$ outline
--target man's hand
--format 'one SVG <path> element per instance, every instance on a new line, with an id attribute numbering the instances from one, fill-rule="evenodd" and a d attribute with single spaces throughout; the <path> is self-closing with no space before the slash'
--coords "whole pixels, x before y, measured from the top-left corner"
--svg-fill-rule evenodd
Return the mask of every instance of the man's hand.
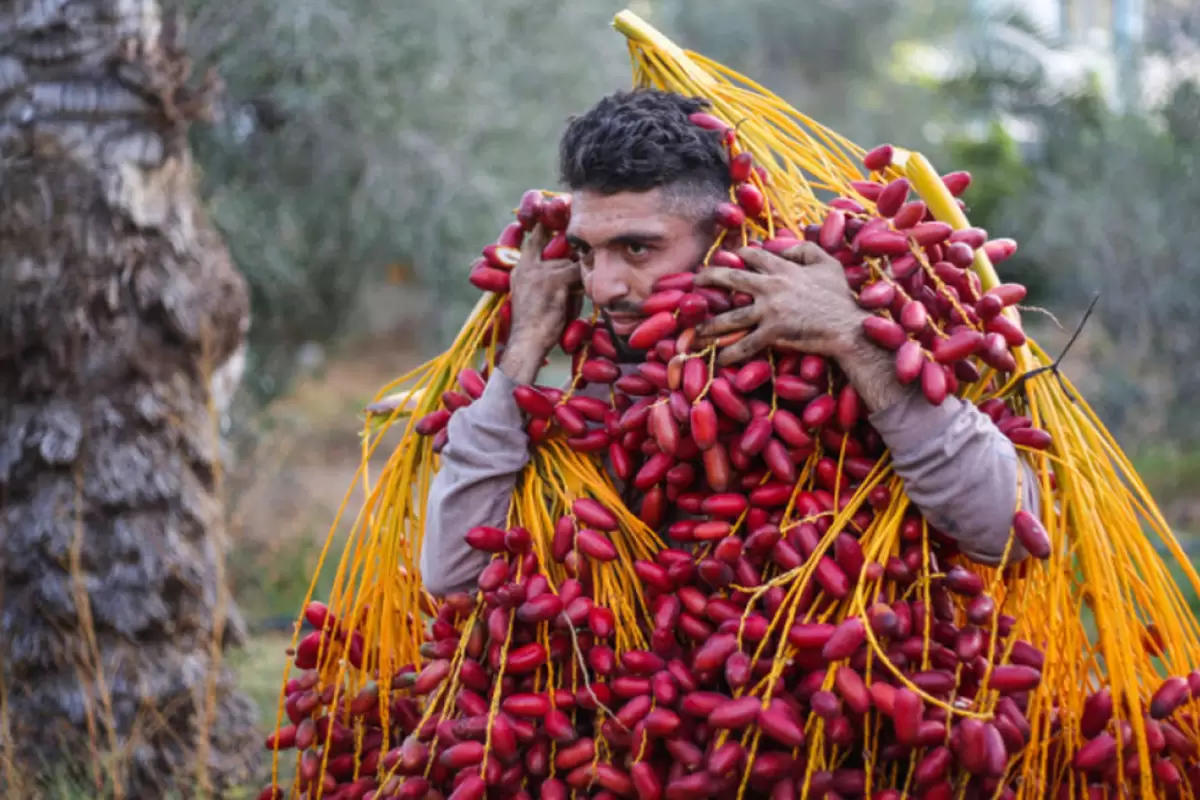
<path id="1" fill-rule="evenodd" d="M 747 265 L 747 270 L 707 267 L 697 273 L 696 284 L 747 293 L 753 297 L 753 303 L 718 316 L 698 328 L 697 335 L 706 340 L 734 330 L 754 328 L 748 335 L 722 351 L 719 360 L 723 365 L 738 362 L 768 347 L 821 355 L 836 359 L 871 412 L 893 405 L 909 391 L 895 376 L 892 356 L 869 341 L 863 332 L 862 323 L 871 313 L 858 306 L 848 286 L 841 264 L 814 243 L 803 242 L 777 256 L 759 248 L 742 248 L 738 253 Z"/>
<path id="2" fill-rule="evenodd" d="M 513 268 L 510 279 L 512 310 L 512 328 L 498 368 L 514 382 L 524 384 L 533 383 L 544 359 L 557 343 L 565 324 L 570 291 L 581 283 L 579 263 L 564 259 L 544 262 L 539 256 L 550 238 L 549 232 L 540 223 L 524 239 L 518 264 Z"/>

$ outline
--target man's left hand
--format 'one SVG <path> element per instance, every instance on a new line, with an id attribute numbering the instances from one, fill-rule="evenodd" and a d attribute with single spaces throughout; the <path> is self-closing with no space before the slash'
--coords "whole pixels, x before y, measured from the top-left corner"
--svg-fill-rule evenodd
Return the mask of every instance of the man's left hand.
<path id="1" fill-rule="evenodd" d="M 858 392 L 869 412 L 889 407 L 911 392 L 895 377 L 894 356 L 868 340 L 861 325 L 871 313 L 859 307 L 847 283 L 842 265 L 814 243 L 802 242 L 777 256 L 759 248 L 743 248 L 738 252 L 748 269 L 706 267 L 696 274 L 696 284 L 743 292 L 754 298 L 752 303 L 717 316 L 696 329 L 702 343 L 728 332 L 752 328 L 749 334 L 721 351 L 718 361 L 724 366 L 740 362 L 767 348 L 823 355 L 836 360 Z"/>
<path id="2" fill-rule="evenodd" d="M 862 337 L 862 322 L 870 314 L 858 306 L 848 286 L 841 264 L 813 242 L 802 242 L 778 255 L 756 248 L 744 248 L 737 252 L 747 266 L 746 270 L 707 266 L 696 274 L 697 285 L 743 292 L 753 297 L 753 303 L 717 316 L 696 330 L 703 341 L 736 330 L 754 328 L 747 336 L 722 351 L 719 359 L 722 364 L 736 363 L 768 347 L 824 355 L 840 360 L 857 346 Z"/>

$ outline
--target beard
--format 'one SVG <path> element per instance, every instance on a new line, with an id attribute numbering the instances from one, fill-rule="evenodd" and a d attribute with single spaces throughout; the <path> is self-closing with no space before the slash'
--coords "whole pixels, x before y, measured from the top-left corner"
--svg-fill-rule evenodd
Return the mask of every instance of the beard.
<path id="1" fill-rule="evenodd" d="M 617 363 L 625 364 L 638 363 L 644 360 L 646 352 L 635 350 L 629 346 L 627 336 L 618 335 L 614 329 L 612 322 L 608 315 L 602 312 L 599 317 L 603 326 L 608 332 L 617 354 Z"/>

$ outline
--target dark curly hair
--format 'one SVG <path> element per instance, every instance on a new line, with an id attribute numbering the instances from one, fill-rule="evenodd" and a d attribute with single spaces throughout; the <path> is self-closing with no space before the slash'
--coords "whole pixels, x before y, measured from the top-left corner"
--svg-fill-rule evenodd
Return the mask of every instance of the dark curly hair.
<path id="1" fill-rule="evenodd" d="M 688 119 L 690 114 L 710 108 L 705 100 L 650 88 L 618 92 L 604 98 L 583 115 L 572 117 L 560 141 L 559 165 L 561 182 L 572 191 L 587 190 L 607 195 L 622 192 L 641 192 L 661 187 L 672 202 L 694 203 L 702 200 L 702 213 L 727 197 L 730 185 L 727 156 L 719 133 L 698 127 Z"/>

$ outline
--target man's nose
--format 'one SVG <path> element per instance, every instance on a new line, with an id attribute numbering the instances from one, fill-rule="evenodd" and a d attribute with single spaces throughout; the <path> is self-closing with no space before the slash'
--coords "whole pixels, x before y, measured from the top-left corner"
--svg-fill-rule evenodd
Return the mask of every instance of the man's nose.
<path id="1" fill-rule="evenodd" d="M 596 252 L 588 288 L 589 295 L 595 304 L 602 307 L 610 305 L 628 295 L 630 290 L 629 282 L 626 275 L 626 267 L 619 259 Z"/>

